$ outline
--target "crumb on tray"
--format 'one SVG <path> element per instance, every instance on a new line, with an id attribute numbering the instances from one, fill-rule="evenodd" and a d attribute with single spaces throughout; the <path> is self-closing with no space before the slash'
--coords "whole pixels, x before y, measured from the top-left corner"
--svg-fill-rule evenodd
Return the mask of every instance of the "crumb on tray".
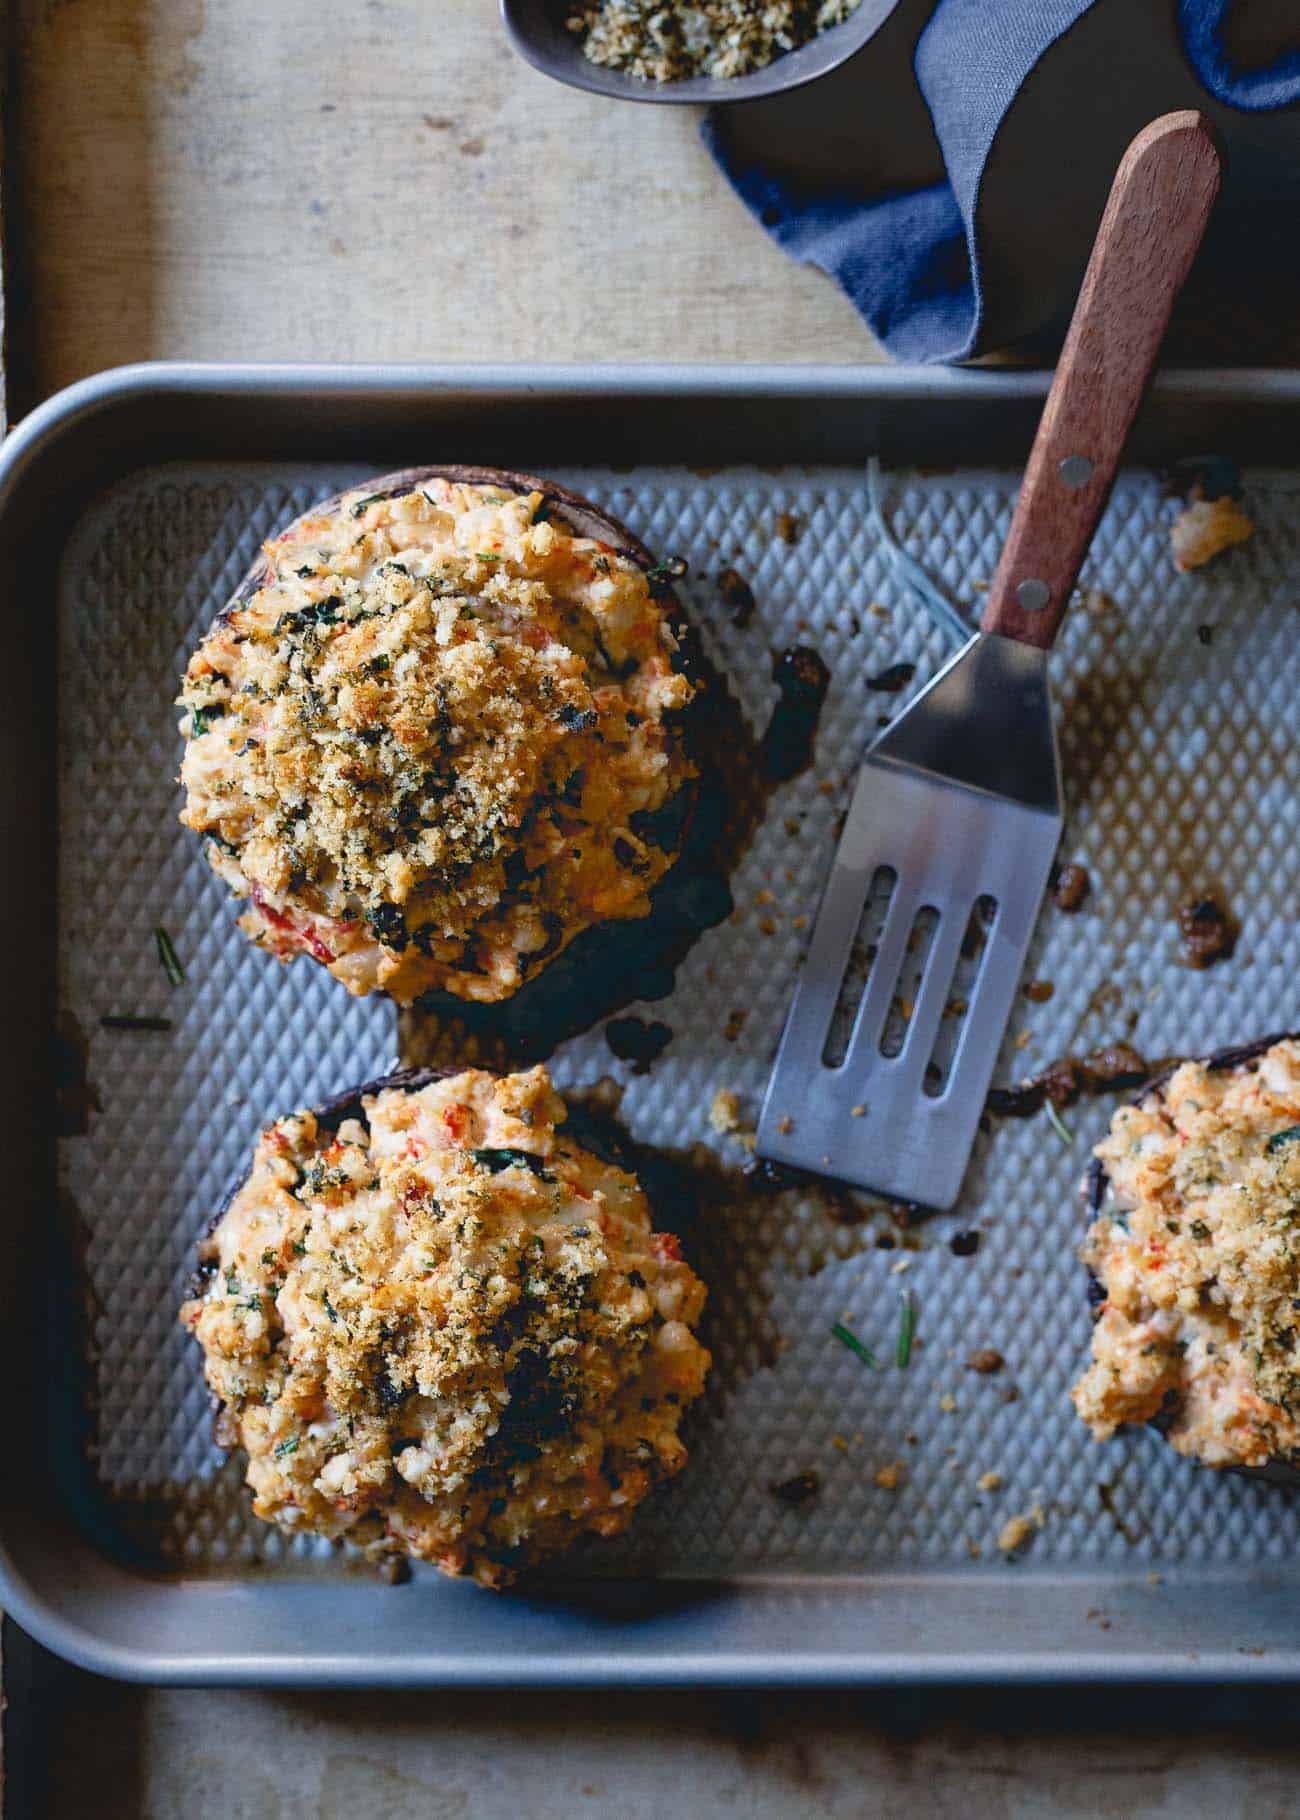
<path id="1" fill-rule="evenodd" d="M 1184 507 L 1172 524 L 1170 534 L 1174 565 L 1181 573 L 1202 567 L 1222 552 L 1249 539 L 1254 531 L 1254 523 L 1229 494 L 1214 500 L 1194 499 Z"/>

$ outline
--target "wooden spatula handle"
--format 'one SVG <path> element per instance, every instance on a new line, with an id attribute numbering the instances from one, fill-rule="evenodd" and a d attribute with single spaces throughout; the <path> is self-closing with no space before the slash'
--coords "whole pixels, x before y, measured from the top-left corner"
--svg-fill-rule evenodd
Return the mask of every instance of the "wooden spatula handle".
<path id="1" fill-rule="evenodd" d="M 1052 645 L 1082 564 L 1112 486 L 1128 433 L 1155 364 L 1171 311 L 1199 246 L 1221 183 L 1220 160 L 1209 123 L 1196 111 L 1179 111 L 1155 120 L 1136 137 L 1121 162 L 1105 209 L 1027 467 L 1005 546 L 980 626 L 1046 650 Z"/>

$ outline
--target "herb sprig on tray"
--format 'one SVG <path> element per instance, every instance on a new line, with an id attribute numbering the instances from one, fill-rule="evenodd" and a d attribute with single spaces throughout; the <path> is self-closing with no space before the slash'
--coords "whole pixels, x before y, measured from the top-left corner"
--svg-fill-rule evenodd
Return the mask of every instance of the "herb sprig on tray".
<path id="1" fill-rule="evenodd" d="M 174 989 L 185 983 L 185 973 L 170 937 L 163 926 L 156 926 L 153 932 L 159 959 L 168 980 Z"/>
<path id="2" fill-rule="evenodd" d="M 871 1369 L 880 1369 L 879 1361 L 869 1346 L 841 1322 L 835 1322 L 830 1329 L 829 1333 Z"/>

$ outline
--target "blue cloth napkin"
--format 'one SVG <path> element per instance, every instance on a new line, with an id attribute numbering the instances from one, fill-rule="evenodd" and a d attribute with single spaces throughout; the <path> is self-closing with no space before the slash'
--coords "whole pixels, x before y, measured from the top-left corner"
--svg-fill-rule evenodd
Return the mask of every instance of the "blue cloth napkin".
<path id="1" fill-rule="evenodd" d="M 767 155 L 751 119 L 738 129 L 731 117 L 746 110 L 717 110 L 703 123 L 706 142 L 735 189 L 776 241 L 795 259 L 818 266 L 838 282 L 886 348 L 902 361 L 960 361 L 981 351 L 985 323 L 984 274 L 987 259 L 976 210 L 995 141 L 1028 78 L 1050 50 L 1099 0 L 939 0 L 918 38 L 914 62 L 916 80 L 931 115 L 945 176 L 920 185 L 905 180 L 871 191 L 849 177 L 827 177 L 825 157 L 803 172 L 792 143 L 811 116 L 786 112 L 779 155 Z M 1249 6 L 1252 0 L 1178 0 L 1175 19 L 1183 58 L 1207 97 L 1227 108 L 1255 113 L 1300 101 L 1300 19 L 1293 32 L 1296 43 L 1257 67 L 1244 67 L 1233 51 L 1234 3 Z M 1069 160 L 1072 135 L 1088 133 L 1088 88 L 1062 142 L 1043 148 L 1044 161 Z M 1149 117 L 1196 98 L 1168 93 L 1153 74 Z M 861 95 L 868 98 L 873 45 L 854 60 Z M 1147 0 L 1122 0 L 1125 6 L 1142 7 Z M 1173 31 L 1175 14 L 1161 7 Z"/>

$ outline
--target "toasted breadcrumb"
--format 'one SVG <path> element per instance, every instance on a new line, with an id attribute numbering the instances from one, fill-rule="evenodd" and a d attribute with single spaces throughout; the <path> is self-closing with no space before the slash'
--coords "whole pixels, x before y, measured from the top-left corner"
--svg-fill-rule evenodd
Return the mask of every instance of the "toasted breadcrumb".
<path id="1" fill-rule="evenodd" d="M 740 1127 L 740 1108 L 738 1096 L 733 1090 L 723 1088 L 716 1091 L 710 1107 L 709 1117 L 712 1128 L 721 1135 L 736 1132 Z"/>
<path id="2" fill-rule="evenodd" d="M 977 1488 L 982 1492 L 990 1492 L 999 1488 L 1003 1482 L 1001 1473 L 991 1470 L 982 1474 L 977 1482 Z"/>
<path id="3" fill-rule="evenodd" d="M 1025 1514 L 1018 1514 L 1009 1519 L 1002 1528 L 998 1538 L 998 1547 L 1003 1553 L 1010 1554 L 1018 1550 L 1028 1543 L 1040 1526 L 1033 1515 Z"/>
<path id="4" fill-rule="evenodd" d="M 1183 508 L 1171 526 L 1171 545 L 1174 563 L 1178 571 L 1187 572 L 1203 566 L 1224 550 L 1247 541 L 1253 535 L 1254 523 L 1229 495 L 1215 500 L 1194 500 Z"/>
<path id="5" fill-rule="evenodd" d="M 904 1462 L 897 1460 L 877 1469 L 874 1477 L 876 1485 L 881 1489 L 891 1491 L 897 1489 L 904 1470 Z"/>

